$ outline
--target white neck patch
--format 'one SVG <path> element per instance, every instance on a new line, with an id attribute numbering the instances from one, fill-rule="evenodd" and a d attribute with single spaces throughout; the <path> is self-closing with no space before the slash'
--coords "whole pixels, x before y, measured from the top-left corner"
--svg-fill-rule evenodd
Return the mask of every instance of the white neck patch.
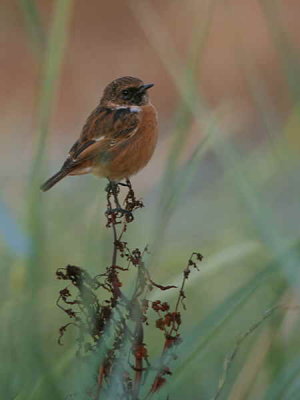
<path id="1" fill-rule="evenodd" d="M 117 106 L 114 108 L 118 110 L 123 109 L 128 109 L 131 111 L 129 112 L 137 113 L 141 111 L 141 108 L 138 106 Z"/>

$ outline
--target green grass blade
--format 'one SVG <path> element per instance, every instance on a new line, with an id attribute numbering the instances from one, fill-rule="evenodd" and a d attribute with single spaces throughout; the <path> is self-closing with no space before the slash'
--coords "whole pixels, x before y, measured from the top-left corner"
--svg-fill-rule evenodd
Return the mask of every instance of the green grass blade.
<path id="1" fill-rule="evenodd" d="M 36 2 L 33 0 L 18 0 L 23 13 L 27 30 L 29 34 L 30 39 L 33 49 L 38 57 L 42 57 L 45 49 L 46 43 L 46 35 L 41 20 L 37 6 Z"/>

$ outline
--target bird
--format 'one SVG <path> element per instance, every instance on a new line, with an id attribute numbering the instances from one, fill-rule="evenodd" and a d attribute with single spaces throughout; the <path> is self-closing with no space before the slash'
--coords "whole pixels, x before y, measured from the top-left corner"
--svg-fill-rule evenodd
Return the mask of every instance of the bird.
<path id="1" fill-rule="evenodd" d="M 106 178 L 111 182 L 116 183 L 129 178 L 146 166 L 153 154 L 157 143 L 158 133 L 158 122 L 156 109 L 152 104 L 149 97 L 148 91 L 154 84 L 145 84 L 141 79 L 129 76 L 125 76 L 114 80 L 106 86 L 99 103 L 87 119 L 78 140 L 72 146 L 67 157 L 60 170 L 41 185 L 41 190 L 45 192 L 49 190 L 57 183 L 67 176 L 80 175 L 91 173 L 97 176 Z"/>

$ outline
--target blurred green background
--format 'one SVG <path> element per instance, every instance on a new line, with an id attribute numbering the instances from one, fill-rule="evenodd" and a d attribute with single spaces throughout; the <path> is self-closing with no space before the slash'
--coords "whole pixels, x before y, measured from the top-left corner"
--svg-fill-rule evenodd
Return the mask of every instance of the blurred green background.
<path id="1" fill-rule="evenodd" d="M 187 310 L 183 316 L 183 338 L 169 383 L 157 399 L 211 399 L 216 392 L 226 356 L 231 352 L 238 338 L 274 304 L 299 305 L 300 172 L 300 125 L 300 3 L 296 0 L 155 0 L 71 1 L 1 0 L 1 89 L 0 94 L 1 176 L 0 221 L 1 280 L 0 297 L 1 334 L 0 399 L 63 399 L 78 386 L 69 376 L 74 360 L 74 331 L 66 335 L 64 348 L 57 345 L 58 328 L 68 320 L 54 305 L 63 283 L 55 280 L 55 270 L 69 263 L 87 268 L 92 274 L 101 272 L 109 264 L 111 249 L 111 233 L 104 228 L 104 182 L 92 176 L 67 178 L 47 194 L 39 193 L 39 183 L 59 168 L 68 150 L 79 134 L 86 117 L 97 103 L 106 84 L 117 77 L 131 75 L 156 84 L 150 95 L 159 112 L 160 138 L 156 152 L 150 164 L 132 180 L 136 193 L 144 199 L 146 208 L 138 212 L 126 236 L 131 247 L 150 246 L 149 267 L 154 280 L 163 284 L 180 283 L 182 271 L 191 252 L 197 250 L 205 256 L 200 272 L 192 273 L 187 286 Z M 233 400 L 251 399 L 290 400 L 300 399 L 299 311 L 278 311 L 244 341 L 229 373 L 221 398 Z M 162 342 L 156 330 L 150 328 L 148 334 L 154 357 L 158 356 Z M 172 293 L 151 293 L 153 299 L 165 296 L 172 302 Z"/>

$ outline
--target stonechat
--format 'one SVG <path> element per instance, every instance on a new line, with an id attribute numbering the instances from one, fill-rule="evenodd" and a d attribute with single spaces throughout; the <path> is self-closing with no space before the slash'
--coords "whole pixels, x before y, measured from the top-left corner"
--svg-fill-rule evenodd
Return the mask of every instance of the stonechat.
<path id="1" fill-rule="evenodd" d="M 145 166 L 152 156 L 157 142 L 158 131 L 157 114 L 155 107 L 151 103 L 147 92 L 154 84 L 144 84 L 142 80 L 132 77 L 123 77 L 115 80 L 106 86 L 99 104 L 87 119 L 79 138 L 70 149 L 69 154 L 61 169 L 41 186 L 41 191 L 47 191 L 64 177 L 71 175 L 79 175 L 91 173 L 101 177 L 105 177 L 111 181 L 118 182 L 135 174 Z"/>

